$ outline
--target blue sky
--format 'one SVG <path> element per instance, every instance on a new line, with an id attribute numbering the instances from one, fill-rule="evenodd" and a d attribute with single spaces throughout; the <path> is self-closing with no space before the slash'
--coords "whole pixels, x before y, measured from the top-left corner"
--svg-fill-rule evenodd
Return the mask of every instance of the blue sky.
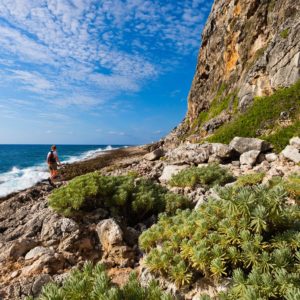
<path id="1" fill-rule="evenodd" d="M 0 0 L 0 143 L 115 144 L 140 144 L 157 140 L 166 134 L 183 119 L 187 106 L 186 100 L 195 69 L 202 31 L 213 1 L 201 0 L 96 0 Z"/>

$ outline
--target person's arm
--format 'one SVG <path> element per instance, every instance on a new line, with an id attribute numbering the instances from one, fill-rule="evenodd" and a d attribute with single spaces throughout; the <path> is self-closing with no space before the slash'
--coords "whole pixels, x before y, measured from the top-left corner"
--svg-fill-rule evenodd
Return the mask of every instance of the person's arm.
<path id="1" fill-rule="evenodd" d="M 48 165 L 50 164 L 49 159 L 50 153 L 48 153 L 46 161 Z"/>
<path id="2" fill-rule="evenodd" d="M 58 155 L 56 151 L 55 156 L 56 161 L 60 166 L 61 164 L 61 162 L 58 156 Z"/>

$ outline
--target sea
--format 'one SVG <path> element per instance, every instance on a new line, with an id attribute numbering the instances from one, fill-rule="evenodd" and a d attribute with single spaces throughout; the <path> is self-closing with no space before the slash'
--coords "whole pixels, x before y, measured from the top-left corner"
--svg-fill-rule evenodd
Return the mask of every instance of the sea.
<path id="1" fill-rule="evenodd" d="M 51 145 L 10 145 L 0 144 L 0 198 L 12 193 L 31 187 L 37 183 L 48 178 L 49 176 L 46 160 L 47 155 L 50 150 Z M 57 145 L 57 150 L 61 163 L 72 163 L 78 161 L 80 161 L 100 155 L 109 150 L 121 148 L 128 146 L 122 145 Z"/>

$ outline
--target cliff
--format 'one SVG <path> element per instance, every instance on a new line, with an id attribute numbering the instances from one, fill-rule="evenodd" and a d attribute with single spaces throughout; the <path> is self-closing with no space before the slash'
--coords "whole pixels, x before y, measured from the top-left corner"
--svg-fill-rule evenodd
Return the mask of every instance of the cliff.
<path id="1" fill-rule="evenodd" d="M 202 35 L 202 44 L 200 49 L 196 71 L 188 98 L 188 108 L 185 120 L 166 140 L 171 140 L 175 137 L 186 138 L 192 135 L 202 138 L 213 132 L 224 123 L 228 123 L 237 112 L 244 112 L 256 96 L 268 96 L 281 87 L 287 87 L 295 83 L 300 77 L 300 2 L 295 0 L 216 0 L 213 6 Z"/>

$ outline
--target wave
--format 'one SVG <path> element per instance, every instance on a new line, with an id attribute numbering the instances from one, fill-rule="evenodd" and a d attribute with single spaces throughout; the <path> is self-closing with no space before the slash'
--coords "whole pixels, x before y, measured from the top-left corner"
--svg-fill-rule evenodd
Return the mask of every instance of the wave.
<path id="1" fill-rule="evenodd" d="M 10 171 L 0 174 L 0 197 L 3 197 L 15 192 L 17 192 L 29 188 L 42 181 L 48 178 L 49 176 L 47 165 L 45 164 L 41 164 L 21 169 L 17 167 L 13 167 Z M 91 150 L 84 152 L 78 156 L 70 156 L 61 162 L 63 163 L 71 163 L 88 159 L 95 157 L 106 151 L 116 149 L 111 146 L 107 146 L 106 148 L 100 148 L 95 150 Z"/>

